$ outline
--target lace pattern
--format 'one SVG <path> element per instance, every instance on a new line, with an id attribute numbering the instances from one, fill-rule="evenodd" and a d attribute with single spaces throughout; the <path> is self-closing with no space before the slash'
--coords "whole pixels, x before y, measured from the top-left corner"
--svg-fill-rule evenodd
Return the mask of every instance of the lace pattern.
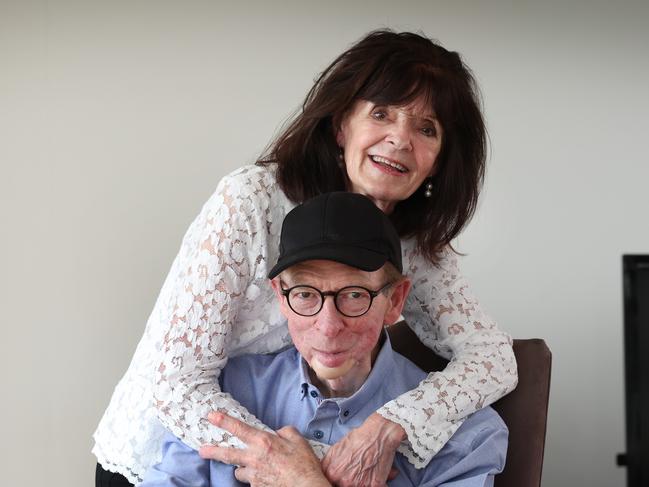
<path id="1" fill-rule="evenodd" d="M 225 177 L 188 230 L 153 310 L 129 368 L 117 387 L 95 434 L 94 452 L 104 468 L 121 473 L 134 483 L 139 482 L 144 471 L 160 459 L 160 440 L 166 427 L 194 449 L 207 442 L 241 446 L 240 442 L 204 419 L 210 410 L 222 410 L 260 429 L 268 429 L 232 398 L 219 390 L 217 379 L 228 357 L 246 353 L 267 353 L 276 351 L 290 344 L 290 336 L 265 275 L 277 259 L 279 236 L 284 215 L 294 206 L 279 189 L 271 167 L 246 166 Z M 414 282 L 403 314 L 409 324 L 426 345 L 451 361 L 445 370 L 430 375 L 414 390 L 384 405 L 378 412 L 385 417 L 402 425 L 409 436 L 399 449 L 414 465 L 422 467 L 440 450 L 468 414 L 494 401 L 515 387 L 517 375 L 510 337 L 504 333 L 483 313 L 459 272 L 455 255 L 447 250 L 438 266 L 433 266 L 417 253 L 413 241 L 404 241 L 404 271 Z M 323 456 L 327 446 L 311 442 L 317 454 Z"/>

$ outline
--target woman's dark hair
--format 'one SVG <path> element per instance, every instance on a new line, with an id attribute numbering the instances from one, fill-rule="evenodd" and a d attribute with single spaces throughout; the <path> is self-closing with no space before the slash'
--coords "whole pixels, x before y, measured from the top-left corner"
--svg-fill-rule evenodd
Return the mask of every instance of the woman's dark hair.
<path id="1" fill-rule="evenodd" d="M 344 117 L 359 99 L 382 105 L 403 106 L 422 98 L 431 106 L 442 128 L 442 146 L 436 162 L 436 172 L 433 178 L 434 189 L 431 197 L 425 198 L 423 190 L 418 190 L 406 200 L 397 203 L 390 217 L 401 237 L 415 237 L 420 251 L 434 263 L 440 250 L 458 235 L 474 214 L 484 175 L 486 148 L 486 131 L 481 111 L 477 85 L 468 67 L 464 65 L 458 53 L 449 51 L 424 36 L 408 32 L 398 33 L 388 30 L 378 30 L 370 33 L 333 61 L 318 78 L 304 100 L 301 111 L 268 148 L 257 164 L 278 164 L 277 180 L 287 197 L 295 202 L 301 202 L 324 192 L 347 190 L 347 177 L 344 168 L 339 165 L 340 149 L 336 141 L 336 131 Z"/>

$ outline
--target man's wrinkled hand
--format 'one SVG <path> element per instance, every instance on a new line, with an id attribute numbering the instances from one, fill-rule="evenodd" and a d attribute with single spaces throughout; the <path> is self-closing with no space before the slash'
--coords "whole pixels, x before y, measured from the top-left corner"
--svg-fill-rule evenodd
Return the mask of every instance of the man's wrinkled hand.
<path id="1" fill-rule="evenodd" d="M 342 439 L 330 448 L 322 462 L 322 468 L 328 480 L 339 487 L 385 487 L 386 483 L 399 473 L 392 467 L 396 450 L 400 443 L 406 436 L 405 432 L 401 426 L 374 413 L 358 428 L 352 430 Z"/>

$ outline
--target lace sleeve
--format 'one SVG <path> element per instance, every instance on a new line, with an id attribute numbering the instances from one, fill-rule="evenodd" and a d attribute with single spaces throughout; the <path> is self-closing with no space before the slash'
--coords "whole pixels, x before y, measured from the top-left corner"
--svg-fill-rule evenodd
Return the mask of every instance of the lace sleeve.
<path id="1" fill-rule="evenodd" d="M 165 285 L 159 305 L 160 321 L 168 324 L 160 346 L 161 358 L 155 372 L 154 398 L 159 418 L 165 427 L 195 450 L 207 443 L 238 447 L 244 446 L 237 438 L 212 425 L 206 418 L 210 411 L 219 410 L 262 430 L 272 431 L 244 408 L 229 394 L 221 391 L 217 379 L 226 363 L 234 335 L 262 338 L 263 331 L 251 325 L 233 334 L 232 326 L 237 322 L 237 313 L 254 302 L 255 307 L 274 304 L 259 302 L 254 286 L 249 286 L 255 275 L 266 282 L 265 269 L 257 268 L 267 257 L 268 235 L 277 233 L 271 218 L 271 184 L 262 178 L 251 177 L 228 177 L 221 181 L 215 193 L 189 228 Z M 310 441 L 311 446 L 319 457 L 323 457 L 328 446 Z M 245 175 L 248 170 L 244 168 L 238 174 Z"/>
<path id="2" fill-rule="evenodd" d="M 251 278 L 256 260 L 250 253 L 260 246 L 252 241 L 259 233 L 259 214 L 263 215 L 264 208 L 254 208 L 256 201 L 250 196 L 246 197 L 231 179 L 225 178 L 187 231 L 178 255 L 165 285 L 168 289 L 165 296 L 158 304 L 161 322 L 166 323 L 166 331 L 160 345 L 161 358 L 155 372 L 154 398 L 160 420 L 171 432 L 194 449 L 207 442 L 225 442 L 232 446 L 241 446 L 237 439 L 228 437 L 227 433 L 211 425 L 205 418 L 211 410 L 220 409 L 258 428 L 268 429 L 228 394 L 220 392 L 217 380 L 227 361 L 227 348 L 236 314 Z"/>
<path id="3" fill-rule="evenodd" d="M 413 286 L 403 313 L 407 322 L 423 343 L 440 355 L 451 360 L 443 371 L 432 373 L 413 390 L 385 404 L 378 412 L 384 417 L 401 425 L 409 436 L 398 449 L 417 468 L 423 468 L 449 439 L 468 415 L 490 404 L 514 389 L 517 383 L 517 367 L 510 336 L 499 330 L 494 322 L 486 315 L 470 292 L 466 282 L 459 272 L 456 257 L 449 248 L 435 267 L 418 257 L 412 243 L 404 246 L 404 264 L 409 263 L 404 272 L 412 278 Z"/>

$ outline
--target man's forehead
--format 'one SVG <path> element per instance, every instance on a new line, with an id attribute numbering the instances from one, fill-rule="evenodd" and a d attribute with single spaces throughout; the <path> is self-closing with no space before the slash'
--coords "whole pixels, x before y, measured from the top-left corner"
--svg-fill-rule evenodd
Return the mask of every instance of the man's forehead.
<path id="1" fill-rule="evenodd" d="M 281 273 L 282 277 L 288 277 L 294 281 L 305 279 L 312 280 L 323 280 L 327 279 L 346 280 L 353 281 L 354 284 L 361 284 L 367 282 L 371 282 L 378 271 L 371 272 L 362 270 L 351 266 L 334 261 L 326 260 L 310 260 L 293 265 Z"/>

